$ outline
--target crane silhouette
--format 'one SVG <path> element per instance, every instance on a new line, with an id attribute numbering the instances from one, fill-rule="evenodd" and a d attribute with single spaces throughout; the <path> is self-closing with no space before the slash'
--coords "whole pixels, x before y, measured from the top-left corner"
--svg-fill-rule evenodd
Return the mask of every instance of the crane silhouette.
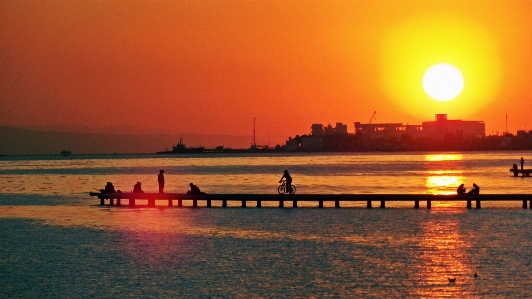
<path id="1" fill-rule="evenodd" d="M 374 119 L 375 119 L 376 111 L 374 111 L 368 123 L 371 124 Z"/>

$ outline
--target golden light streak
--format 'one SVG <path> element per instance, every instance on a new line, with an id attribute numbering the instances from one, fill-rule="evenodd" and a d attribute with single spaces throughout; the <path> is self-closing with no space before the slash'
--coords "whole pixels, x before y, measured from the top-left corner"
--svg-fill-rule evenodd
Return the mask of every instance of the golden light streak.
<path id="1" fill-rule="evenodd" d="M 456 161 L 464 159 L 462 154 L 428 154 L 430 155 L 426 155 L 425 158 L 428 161 Z"/>

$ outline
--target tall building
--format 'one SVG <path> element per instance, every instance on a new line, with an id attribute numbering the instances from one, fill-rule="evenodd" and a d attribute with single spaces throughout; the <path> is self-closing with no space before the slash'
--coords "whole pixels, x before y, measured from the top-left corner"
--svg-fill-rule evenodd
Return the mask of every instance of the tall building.
<path id="1" fill-rule="evenodd" d="M 311 127 L 311 134 L 312 136 L 316 136 L 331 135 L 348 133 L 347 130 L 347 125 L 342 124 L 341 122 L 337 122 L 335 127 L 332 127 L 329 123 L 326 127 L 321 124 L 312 124 Z"/>
<path id="2" fill-rule="evenodd" d="M 324 128 L 322 124 L 312 124 L 311 129 L 311 134 L 314 136 L 323 136 L 325 133 Z"/>

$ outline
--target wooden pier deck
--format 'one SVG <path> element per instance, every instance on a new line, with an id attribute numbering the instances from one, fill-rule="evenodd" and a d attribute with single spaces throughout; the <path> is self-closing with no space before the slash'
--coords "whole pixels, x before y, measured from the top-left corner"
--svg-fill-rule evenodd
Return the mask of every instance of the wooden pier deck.
<path id="1" fill-rule="evenodd" d="M 522 169 L 516 169 L 512 168 L 511 167 L 510 172 L 513 172 L 514 176 L 515 177 L 516 177 L 520 174 L 522 174 L 523 177 L 530 177 L 531 172 L 532 174 L 532 169 L 526 169 L 520 170 Z"/>
<path id="2" fill-rule="evenodd" d="M 241 202 L 241 207 L 247 207 L 249 202 L 256 203 L 256 207 L 262 207 L 262 202 L 279 202 L 279 208 L 285 208 L 285 202 L 291 203 L 293 208 L 297 208 L 299 202 L 315 202 L 318 208 L 323 208 L 323 202 L 335 202 L 335 208 L 340 208 L 341 202 L 365 202 L 368 209 L 372 207 L 372 202 L 380 202 L 380 208 L 385 208 L 387 202 L 414 202 L 414 208 L 420 208 L 420 202 L 426 202 L 427 209 L 431 209 L 431 202 L 463 202 L 468 209 L 472 208 L 472 201 L 477 209 L 481 209 L 481 202 L 486 201 L 522 201 L 522 209 L 532 208 L 532 194 L 494 194 L 472 195 L 443 195 L 421 194 L 298 194 L 288 195 L 266 194 L 210 194 L 196 195 L 172 193 L 110 193 L 90 192 L 89 195 L 100 199 L 100 205 L 105 205 L 105 200 L 109 200 L 109 205 L 114 206 L 116 201 L 116 205 L 120 206 L 125 198 L 128 200 L 128 206 L 136 206 L 136 200 L 148 200 L 148 207 L 155 207 L 155 201 L 166 201 L 169 206 L 174 206 L 174 201 L 177 201 L 177 207 L 182 207 L 185 200 L 191 207 L 198 208 L 198 201 L 205 201 L 207 209 L 213 207 L 213 202 L 221 202 L 221 207 L 227 207 L 227 202 Z"/>

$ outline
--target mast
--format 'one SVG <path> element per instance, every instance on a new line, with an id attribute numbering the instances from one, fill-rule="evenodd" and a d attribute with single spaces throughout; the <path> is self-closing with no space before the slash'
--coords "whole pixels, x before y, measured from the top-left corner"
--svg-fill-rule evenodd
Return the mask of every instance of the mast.
<path id="1" fill-rule="evenodd" d="M 506 113 L 506 134 L 508 134 L 508 118 Z"/>
<path id="2" fill-rule="evenodd" d="M 256 117 L 253 117 L 253 130 L 252 143 L 252 147 L 256 147 L 256 138 L 255 140 L 256 135 L 254 134 L 256 134 L 255 129 Z"/>

